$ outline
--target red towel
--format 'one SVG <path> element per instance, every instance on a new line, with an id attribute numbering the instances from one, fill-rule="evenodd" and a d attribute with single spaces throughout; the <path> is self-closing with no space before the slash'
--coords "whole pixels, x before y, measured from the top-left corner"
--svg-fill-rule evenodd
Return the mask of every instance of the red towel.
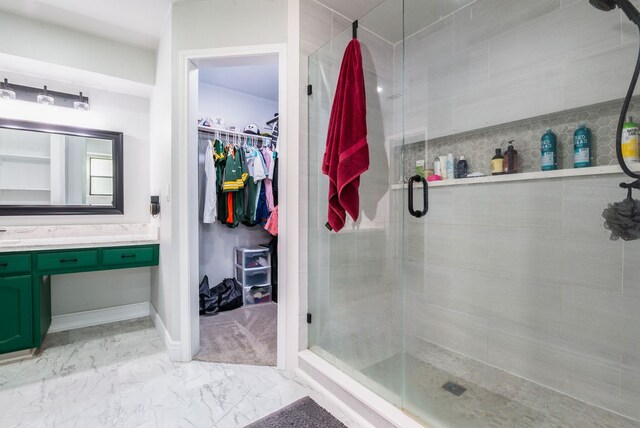
<path id="1" fill-rule="evenodd" d="M 366 108 L 364 77 L 360 44 L 357 39 L 353 39 L 346 48 L 341 67 L 330 118 L 322 171 L 329 179 L 329 192 L 328 223 L 336 233 L 344 227 L 347 213 L 356 221 L 359 214 L 359 193 L 360 175 L 367 171 L 369 164 L 369 153 L 367 141 Z"/>

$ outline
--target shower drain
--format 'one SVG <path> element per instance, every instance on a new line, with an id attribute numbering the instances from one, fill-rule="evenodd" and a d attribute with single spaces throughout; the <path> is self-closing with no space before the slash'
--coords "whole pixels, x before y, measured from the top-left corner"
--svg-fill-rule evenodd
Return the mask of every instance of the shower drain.
<path id="1" fill-rule="evenodd" d="M 467 389 L 457 383 L 449 381 L 442 386 L 443 389 L 457 396 L 461 396 L 466 390 Z"/>

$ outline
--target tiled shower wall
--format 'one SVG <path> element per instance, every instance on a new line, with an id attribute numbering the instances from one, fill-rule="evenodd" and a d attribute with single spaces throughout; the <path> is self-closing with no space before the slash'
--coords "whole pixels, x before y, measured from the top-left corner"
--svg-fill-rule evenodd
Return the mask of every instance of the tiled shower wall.
<path id="1" fill-rule="evenodd" d="M 405 321 L 408 353 L 419 356 L 426 343 L 432 343 L 594 404 L 640 420 L 640 251 L 640 242 L 611 241 L 601 215 L 608 203 L 621 200 L 627 195 L 618 185 L 625 177 L 617 175 L 440 187 L 434 187 L 429 191 L 430 209 L 424 220 L 406 216 L 403 242 L 407 300 Z M 403 190 L 392 190 L 397 204 L 401 204 Z"/>
<path id="2" fill-rule="evenodd" d="M 594 404 L 640 420 L 640 332 L 640 296 L 637 292 L 640 275 L 640 242 L 610 241 L 601 214 L 607 203 L 625 198 L 617 184 L 625 179 L 623 175 L 431 188 L 429 215 L 420 221 L 396 212 L 406 227 L 404 233 L 407 301 L 406 316 L 408 351 L 417 355 L 425 342 L 433 343 Z M 638 32 L 618 12 L 598 12 L 586 0 L 570 1 L 479 0 L 406 39 L 405 135 L 408 143 L 404 165 L 396 163 L 394 183 L 401 174 L 414 174 L 416 156 L 432 164 L 436 154 L 467 155 L 473 171 L 489 172 L 489 162 L 496 147 L 506 148 L 506 141 L 515 139 L 522 171 L 539 171 L 539 141 L 546 128 L 551 126 L 559 138 L 561 168 L 572 167 L 571 138 L 578 121 L 585 120 L 594 133 L 595 164 L 614 164 L 613 141 L 621 99 L 625 94 L 638 51 Z M 393 206 L 401 206 L 403 190 L 395 190 Z"/>
<path id="3" fill-rule="evenodd" d="M 491 160 L 495 153 L 495 148 L 501 148 L 503 154 L 508 146 L 507 142 L 513 140 L 514 147 L 518 152 L 519 172 L 527 172 L 540 171 L 540 140 L 547 128 L 551 128 L 558 138 L 558 169 L 573 168 L 573 134 L 579 122 L 584 121 L 592 133 L 591 153 L 592 157 L 592 166 L 617 165 L 615 149 L 615 137 L 622 101 L 617 100 L 592 106 L 516 122 L 450 136 L 439 137 L 428 141 L 407 144 L 403 147 L 395 147 L 394 160 L 399 171 L 404 171 L 404 179 L 414 175 L 416 160 L 425 160 L 428 168 L 432 168 L 436 157 L 452 153 L 457 160 L 463 154 L 469 163 L 470 172 L 474 171 L 490 174 Z M 640 119 L 636 101 L 630 105 L 629 115 Z"/>
<path id="4" fill-rule="evenodd" d="M 420 31 L 408 35 L 405 48 L 405 134 L 423 133 L 426 140 L 595 104 L 620 98 L 625 94 L 638 52 L 638 30 L 618 11 L 606 13 L 593 8 L 587 0 L 477 0 Z M 422 8 L 421 2 L 407 3 L 407 14 L 415 13 L 410 8 Z M 403 46 L 399 43 L 394 46 L 398 52 Z"/>

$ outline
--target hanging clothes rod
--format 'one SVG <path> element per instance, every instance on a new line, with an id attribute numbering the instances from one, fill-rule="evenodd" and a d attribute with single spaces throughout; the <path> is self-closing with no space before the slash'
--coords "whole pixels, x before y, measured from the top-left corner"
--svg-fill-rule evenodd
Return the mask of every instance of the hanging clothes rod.
<path id="1" fill-rule="evenodd" d="M 199 126 L 198 128 L 199 132 L 201 132 L 213 135 L 237 136 L 249 138 L 257 139 L 261 140 L 265 142 L 271 142 L 273 138 L 264 136 L 245 133 L 236 131 L 224 130 L 206 127 Z"/>

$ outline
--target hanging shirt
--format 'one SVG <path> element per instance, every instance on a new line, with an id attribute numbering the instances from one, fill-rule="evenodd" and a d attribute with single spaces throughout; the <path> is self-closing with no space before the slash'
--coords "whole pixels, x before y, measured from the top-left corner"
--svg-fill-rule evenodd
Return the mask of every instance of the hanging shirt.
<path id="1" fill-rule="evenodd" d="M 217 216 L 217 187 L 216 183 L 217 177 L 214 156 L 213 142 L 209 141 L 207 145 L 204 162 L 205 182 L 205 195 L 203 215 L 203 223 L 215 223 Z"/>
<path id="2" fill-rule="evenodd" d="M 266 193 L 266 187 L 263 183 L 267 180 L 264 180 L 259 183 L 263 185 L 259 187 L 259 195 L 257 200 L 256 217 L 256 223 L 260 223 L 264 226 L 268 220 L 269 216 L 269 211 L 267 206 Z"/>
<path id="3" fill-rule="evenodd" d="M 265 226 L 265 228 L 271 235 L 276 236 L 278 235 L 278 206 L 276 206 L 269 217 L 269 218 Z"/>
<path id="4" fill-rule="evenodd" d="M 272 186 L 272 180 L 269 178 L 264 179 L 265 193 L 268 211 L 271 212 L 274 208 L 274 202 Z M 261 153 L 262 153 L 264 160 L 266 164 L 267 170 L 271 170 L 271 165 L 273 162 L 270 154 L 266 149 L 262 149 Z"/>
<path id="5" fill-rule="evenodd" d="M 276 154 L 277 153 L 270 149 L 266 149 L 269 155 L 271 160 L 269 168 L 268 176 L 273 182 L 274 176 L 275 164 Z"/>
<path id="6" fill-rule="evenodd" d="M 229 150 L 226 162 L 224 173 L 223 192 L 234 192 L 244 188 L 244 184 L 248 176 L 244 169 L 242 151 L 234 148 Z"/>
<path id="7" fill-rule="evenodd" d="M 224 178 L 224 168 L 226 160 L 225 148 L 223 144 L 220 140 L 216 139 L 213 145 L 213 154 L 216 167 L 216 182 L 218 191 L 221 192 L 222 190 Z"/>
<path id="8" fill-rule="evenodd" d="M 253 164 L 254 172 L 254 182 L 256 183 L 267 178 L 267 170 L 266 165 L 260 151 L 254 149 L 254 166 Z"/>

